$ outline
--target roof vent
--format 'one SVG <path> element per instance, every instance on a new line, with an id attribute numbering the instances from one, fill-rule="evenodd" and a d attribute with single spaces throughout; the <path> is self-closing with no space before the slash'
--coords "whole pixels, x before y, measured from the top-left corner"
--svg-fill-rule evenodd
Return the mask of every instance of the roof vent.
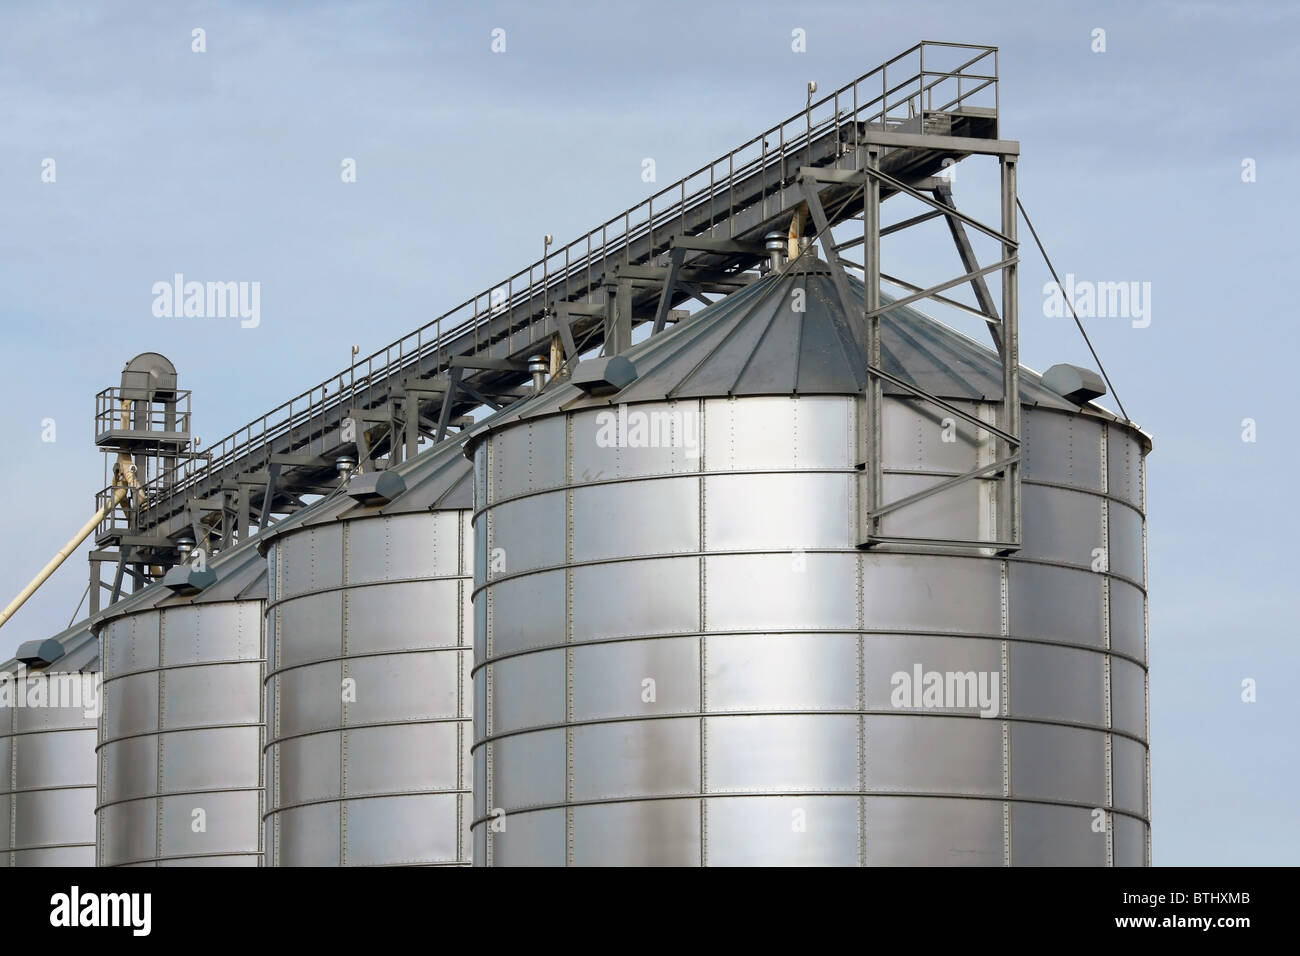
<path id="1" fill-rule="evenodd" d="M 210 569 L 200 570 L 183 564 L 172 567 L 163 578 L 163 585 L 178 595 L 191 596 L 200 592 L 216 582 L 216 573 Z"/>
<path id="2" fill-rule="evenodd" d="M 1049 368 L 1042 376 L 1042 382 L 1049 389 L 1078 404 L 1085 404 L 1105 395 L 1107 391 L 1104 381 L 1098 374 L 1088 369 L 1068 364 L 1058 364 Z"/>
<path id="3" fill-rule="evenodd" d="M 64 650 L 61 644 L 53 639 L 32 640 L 21 644 L 15 653 L 15 659 L 28 666 L 43 667 L 52 664 L 64 656 Z"/>
<path id="4" fill-rule="evenodd" d="M 406 491 L 406 485 L 402 477 L 394 471 L 377 471 L 354 476 L 347 486 L 345 492 L 347 496 L 360 503 L 367 505 L 379 505 L 388 503 Z"/>
<path id="5" fill-rule="evenodd" d="M 589 395 L 598 396 L 612 394 L 622 390 L 636 380 L 637 374 L 635 367 L 629 359 L 622 355 L 582 361 L 573 371 L 570 382 Z"/>
<path id="6" fill-rule="evenodd" d="M 766 234 L 764 248 L 769 257 L 768 267 L 772 271 L 779 271 L 787 262 L 787 237 L 778 231 Z"/>

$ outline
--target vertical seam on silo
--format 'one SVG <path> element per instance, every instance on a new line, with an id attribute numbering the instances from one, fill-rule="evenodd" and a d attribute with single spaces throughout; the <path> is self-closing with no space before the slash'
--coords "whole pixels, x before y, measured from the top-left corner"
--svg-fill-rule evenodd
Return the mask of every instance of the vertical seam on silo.
<path id="1" fill-rule="evenodd" d="M 339 800 L 339 836 L 338 859 L 340 867 L 345 866 L 347 857 L 348 770 L 347 763 L 347 700 L 340 687 L 339 702 L 339 751 L 340 755 Z M 340 576 L 341 590 L 340 627 L 340 673 L 341 683 L 348 678 L 348 600 L 350 579 L 348 572 L 350 553 L 350 522 L 342 521 L 340 530 L 341 558 Z M 388 562 L 387 545 L 385 541 L 385 568 Z"/>
<path id="2" fill-rule="evenodd" d="M 1100 442 L 1099 446 L 1101 497 L 1100 501 L 1101 535 L 1101 546 L 1105 561 L 1101 584 L 1103 645 L 1106 651 L 1103 657 L 1103 718 L 1107 731 L 1105 735 L 1105 813 L 1106 865 L 1114 867 L 1114 759 L 1112 682 L 1112 636 L 1110 622 L 1110 596 L 1112 563 L 1109 548 L 1109 513 L 1110 509 L 1108 427 L 1103 425 L 1100 430 Z"/>
<path id="3" fill-rule="evenodd" d="M 16 737 L 17 729 L 16 725 L 17 707 L 10 707 L 8 724 L 10 755 L 8 771 L 9 783 L 9 790 L 11 794 L 17 791 L 17 744 Z M 17 801 L 11 796 L 9 800 L 9 811 L 6 825 L 8 833 L 8 844 L 9 850 L 6 855 L 9 867 L 16 867 L 17 823 Z"/>
<path id="4" fill-rule="evenodd" d="M 858 864 L 864 868 L 868 862 L 867 803 L 866 677 L 865 595 L 866 577 L 865 555 L 863 551 L 854 549 L 855 571 L 857 643 L 858 769 L 859 792 L 857 802 L 858 826 Z M 849 464 L 853 465 L 861 455 L 858 426 L 859 402 L 855 397 L 844 402 L 847 410 L 845 439 L 846 447 L 851 450 Z M 857 499 L 861 491 L 860 479 L 854 473 L 850 478 L 847 504 L 846 527 L 859 530 L 857 520 L 861 505 Z"/>
<path id="5" fill-rule="evenodd" d="M 485 568 L 484 587 L 481 593 L 484 604 L 484 661 L 481 673 L 484 684 L 484 725 L 476 734 L 482 736 L 484 755 L 484 780 L 481 785 L 484 793 L 484 814 L 487 818 L 482 825 L 484 829 L 484 867 L 491 867 L 494 855 L 494 836 L 495 808 L 493 772 L 494 768 L 494 744 L 491 740 L 494 707 L 491 657 L 493 642 L 493 596 L 495 588 L 488 583 L 491 576 L 491 556 L 495 542 L 493 532 L 493 491 L 495 486 L 494 467 L 496 462 L 493 437 L 488 435 L 483 444 L 485 483 L 485 498 L 481 519 L 485 521 L 485 544 L 487 552 L 481 559 Z"/>
<path id="6" fill-rule="evenodd" d="M 279 865 L 280 857 L 280 746 L 279 739 L 281 726 L 280 719 L 281 708 L 280 677 L 277 673 L 272 678 L 270 692 L 276 705 L 273 709 L 273 745 L 271 762 L 273 766 L 271 796 L 274 808 L 271 816 L 272 854 L 272 865 Z M 283 581 L 281 555 L 283 550 L 282 546 L 273 546 L 273 560 L 270 565 L 277 604 L 275 610 L 268 612 L 274 614 L 273 630 L 268 634 L 268 640 L 274 649 L 277 663 L 282 659 L 280 644 L 281 631 L 279 602 L 283 593 Z"/>
<path id="7" fill-rule="evenodd" d="M 1008 719 L 1010 694 L 1009 645 L 1009 605 L 1010 601 L 1009 576 L 1009 560 L 1003 559 L 1000 563 L 1000 630 L 1003 638 L 1000 643 L 1000 665 L 1002 673 L 1002 686 L 1000 698 L 1002 751 L 1002 789 L 1004 800 L 1002 807 L 1003 823 L 1003 866 L 1011 866 L 1012 844 L 1010 813 L 1011 752 L 1010 743 L 1010 727 Z"/>
<path id="8" fill-rule="evenodd" d="M 564 614 L 565 646 L 565 866 L 574 865 L 574 727 L 574 663 L 572 614 L 573 606 L 573 499 L 574 423 L 572 415 L 564 418 L 566 451 L 565 460 L 565 606 Z M 530 473 L 530 491 L 532 486 Z"/>
<path id="9" fill-rule="evenodd" d="M 1149 670 L 1150 664 L 1149 639 L 1149 604 L 1147 592 L 1148 585 L 1146 504 L 1147 500 L 1145 454 L 1138 457 L 1142 528 L 1142 594 L 1144 625 L 1144 717 L 1145 785 L 1145 813 L 1147 821 L 1145 827 L 1145 850 L 1144 865 L 1151 866 L 1151 811 Z"/>
<path id="10" fill-rule="evenodd" d="M 165 737 L 162 730 L 166 674 L 166 624 L 167 616 L 165 611 L 158 611 L 158 687 L 156 705 L 157 724 L 155 729 L 157 733 L 156 749 L 155 829 L 155 846 L 154 851 L 155 861 L 163 853 L 163 777 L 165 762 Z"/>
<path id="11" fill-rule="evenodd" d="M 866 705 L 866 668 L 865 605 L 864 598 L 865 578 L 864 555 L 860 551 L 855 555 L 856 569 L 857 611 L 857 700 L 859 712 L 858 719 L 858 773 L 859 795 L 858 799 L 859 865 L 865 867 L 867 863 L 867 825 L 866 778 L 867 774 Z M 851 523 L 853 518 L 852 510 L 848 517 Z M 855 507 L 851 502 L 850 509 Z"/>
<path id="12" fill-rule="evenodd" d="M 707 867 L 707 754 L 706 715 L 708 711 L 707 684 L 707 618 L 706 529 L 707 519 L 705 486 L 708 463 L 706 459 L 708 452 L 704 438 L 706 401 L 702 398 L 697 400 L 697 412 L 699 419 L 700 454 L 697 460 L 698 534 L 700 556 L 697 567 L 699 598 L 698 604 L 699 622 L 698 672 L 700 698 L 699 741 L 699 793 L 700 867 Z M 730 416 L 731 432 L 731 463 L 734 468 L 734 413 Z"/>
<path id="13" fill-rule="evenodd" d="M 456 862 L 463 865 L 467 860 L 465 850 L 465 802 L 464 791 L 473 791 L 473 782 L 470 787 L 465 786 L 465 674 L 469 674 L 465 667 L 465 551 L 465 523 L 467 512 L 459 510 L 456 514 L 456 647 L 456 752 L 456 810 Z M 469 815 L 473 820 L 473 806 Z"/>

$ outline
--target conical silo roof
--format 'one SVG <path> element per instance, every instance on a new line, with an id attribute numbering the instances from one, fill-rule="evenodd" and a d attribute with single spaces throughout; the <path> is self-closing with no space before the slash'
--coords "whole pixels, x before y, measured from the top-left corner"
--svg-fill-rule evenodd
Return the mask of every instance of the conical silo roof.
<path id="1" fill-rule="evenodd" d="M 390 485 L 387 494 L 370 497 L 352 495 L 352 484 L 342 486 L 323 499 L 277 523 L 254 539 L 263 556 L 275 538 L 290 531 L 343 519 L 444 510 L 472 509 L 473 505 L 473 468 L 463 454 L 464 434 L 457 434 L 393 468 L 360 478 L 384 476 L 391 482 L 395 476 L 401 483 Z"/>
<path id="2" fill-rule="evenodd" d="M 581 406 L 731 396 L 860 394 L 865 386 L 865 330 L 859 314 L 866 291 L 863 283 L 849 276 L 853 314 L 846 314 L 826 262 L 819 260 L 797 260 L 622 353 L 635 365 L 636 379 L 615 393 L 593 398 L 574 384 L 559 382 L 536 398 L 509 408 L 473 428 L 476 436 L 501 423 L 543 416 Z M 903 305 L 881 315 L 882 369 L 942 399 L 1001 401 L 1003 372 L 996 352 L 915 309 Z M 1073 411 L 1083 408 L 1045 385 L 1040 374 L 1022 365 L 1020 372 L 1021 404 Z M 907 396 L 911 392 L 885 381 L 884 394 Z M 1115 417 L 1093 405 L 1088 411 L 1110 418 Z"/>
<path id="3" fill-rule="evenodd" d="M 97 630 L 106 622 L 124 615 L 159 608 L 266 599 L 268 591 L 266 562 L 257 549 L 257 537 L 253 538 L 213 557 L 205 564 L 210 576 L 205 577 L 187 564 L 176 565 L 166 578 L 113 604 L 92 621 L 91 625 Z M 172 587 L 170 581 L 187 578 L 183 583 L 194 586 L 179 589 Z"/>
<path id="4" fill-rule="evenodd" d="M 92 619 L 86 619 L 75 624 L 51 638 L 26 641 L 17 648 L 14 658 L 0 665 L 0 672 L 11 673 L 23 666 L 29 671 L 48 670 L 59 672 L 93 672 L 99 670 L 99 650 L 97 638 L 91 628 Z"/>

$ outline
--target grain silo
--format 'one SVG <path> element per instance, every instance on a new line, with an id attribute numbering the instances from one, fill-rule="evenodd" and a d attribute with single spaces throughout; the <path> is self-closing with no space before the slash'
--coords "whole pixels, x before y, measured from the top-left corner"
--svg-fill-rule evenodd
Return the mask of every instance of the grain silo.
<path id="1" fill-rule="evenodd" d="M 857 529 L 864 351 L 860 296 L 846 311 L 826 265 L 804 256 L 620 356 L 578 365 L 572 378 L 476 430 L 467 443 L 475 464 L 475 864 L 869 864 L 1143 864 L 1149 859 L 1143 467 L 1149 438 L 1095 405 L 1090 373 L 1060 365 L 1042 376 L 1021 368 L 1023 546 L 1014 552 L 941 546 L 861 549 Z M 895 307 L 882 318 L 883 369 L 988 422 L 1002 393 L 1003 369 L 994 353 L 911 308 Z M 989 434 L 885 384 L 882 465 L 887 496 L 901 500 L 993 461 Z M 988 541 L 996 520 L 993 481 L 959 481 L 883 516 L 886 536 Z"/>
<path id="2" fill-rule="evenodd" d="M 473 490 L 471 472 L 460 439 L 452 439 L 391 470 L 358 475 L 328 500 L 270 529 L 260 540 L 270 570 L 265 700 L 268 715 L 266 845 L 269 865 L 464 865 L 470 862 L 470 596 L 472 584 L 472 544 L 469 521 Z"/>
<path id="3" fill-rule="evenodd" d="M 212 558 L 203 571 L 190 564 L 176 566 L 160 582 L 111 607 L 95 625 L 102 641 L 104 684 L 99 740 L 98 859 L 99 866 L 160 865 L 256 866 L 261 864 L 262 754 L 264 722 L 260 689 L 264 662 L 263 620 L 266 595 L 266 565 L 252 541 Z"/>
<path id="4" fill-rule="evenodd" d="M 95 862 L 95 743 L 100 694 L 98 645 L 86 621 L 52 638 L 27 642 L 18 648 L 14 659 L 0 666 L 0 866 L 93 866 Z"/>

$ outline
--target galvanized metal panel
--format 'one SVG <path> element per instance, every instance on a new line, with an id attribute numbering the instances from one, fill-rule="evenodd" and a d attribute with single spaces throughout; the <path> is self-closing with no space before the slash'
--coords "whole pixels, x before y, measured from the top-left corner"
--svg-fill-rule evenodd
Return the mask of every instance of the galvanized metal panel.
<path id="1" fill-rule="evenodd" d="M 1146 659 L 1146 595 L 1136 587 L 1117 580 L 1111 580 L 1109 597 L 1111 647 L 1117 652 L 1122 653 L 1144 663 Z"/>
<path id="2" fill-rule="evenodd" d="M 873 866 L 1002 866 L 1004 854 L 1002 802 L 989 800 L 873 796 L 865 799 L 866 863 Z"/>
<path id="3" fill-rule="evenodd" d="M 288 867 L 305 866 L 341 866 L 340 839 L 342 803 L 332 802 L 299 807 L 284 807 L 274 812 L 272 833 L 277 833 L 278 845 L 275 852 L 275 865 Z M 275 845 L 275 840 L 268 837 L 268 849 Z"/>
<path id="4" fill-rule="evenodd" d="M 1012 561 L 1009 573 L 1010 607 L 1010 627 L 1012 635 L 1040 640 L 1099 646 L 1104 645 L 1104 631 L 1102 625 L 1102 598 L 1103 576 L 1094 572 Z"/>
<path id="5" fill-rule="evenodd" d="M 683 713 L 698 713 L 700 706 L 699 639 L 695 637 L 672 638 L 580 646 L 573 649 L 572 716 L 577 721 Z M 537 687 L 536 695 L 554 693 L 559 702 L 558 714 L 551 714 L 557 723 L 563 721 L 564 682 L 563 652 L 556 652 L 559 683 Z M 506 695 L 519 689 L 518 683 L 500 686 L 498 700 L 504 703 Z M 536 673 L 543 674 L 540 662 L 536 662 Z M 520 678 L 528 672 L 521 667 Z M 521 659 L 517 663 L 528 665 L 528 661 Z"/>
<path id="6" fill-rule="evenodd" d="M 327 733 L 316 733 L 282 740 L 276 744 L 274 752 L 277 763 L 273 776 L 277 787 L 273 806 L 289 807 L 314 801 L 336 799 L 341 795 L 342 775 L 342 748 L 336 735 Z M 282 845 L 286 836 L 281 833 Z"/>
<path id="7" fill-rule="evenodd" d="M 1104 655 L 1090 651 L 1015 641 L 1010 643 L 1010 716 L 1071 721 L 1103 728 L 1106 723 Z"/>
<path id="8" fill-rule="evenodd" d="M 760 397 L 709 400 L 704 403 L 704 461 L 708 472 L 721 473 L 736 471 L 798 469 L 851 469 L 858 463 L 853 460 L 854 401 L 850 398 L 835 396 L 806 396 L 795 399 L 780 397 Z"/>
<path id="9" fill-rule="evenodd" d="M 939 473 L 960 474 L 975 468 L 978 462 L 977 453 L 984 437 L 974 425 L 920 400 L 908 401 L 887 401 L 882 408 L 882 460 L 884 469 L 899 468 L 924 470 Z M 978 406 L 972 403 L 956 402 L 957 406 L 972 414 L 978 414 Z"/>
<path id="10" fill-rule="evenodd" d="M 1142 448 L 1137 439 L 1125 430 L 1115 425 L 1108 425 L 1107 465 L 1108 469 L 1108 493 L 1130 503 L 1139 510 L 1145 508 L 1142 487 L 1142 472 L 1144 464 Z"/>
<path id="11" fill-rule="evenodd" d="M 704 479 L 705 546 L 712 551 L 745 550 L 850 549 L 856 546 L 853 537 L 854 494 L 857 476 L 850 473 L 712 475 Z M 673 506 L 679 516 L 674 521 L 683 525 L 683 550 L 697 550 L 699 543 L 698 526 L 694 523 L 700 504 L 687 493 Z M 575 525 L 579 522 L 579 496 L 574 493 Z M 652 511 L 647 513 L 657 522 L 659 512 Z"/>
<path id="12" fill-rule="evenodd" d="M 606 480 L 680 474 L 699 471 L 698 447 L 693 451 L 686 446 L 692 443 L 698 445 L 699 402 L 664 402 L 638 406 L 638 410 L 646 415 L 645 426 L 649 427 L 651 415 L 660 416 L 654 420 L 657 426 L 668 423 L 668 440 L 656 444 L 632 447 L 630 442 L 635 436 L 628 433 L 629 422 L 624 418 L 621 441 L 618 406 L 587 410 L 571 415 L 572 443 L 572 473 L 575 481 L 582 483 Z M 562 451 L 563 439 L 557 447 Z"/>
<path id="13" fill-rule="evenodd" d="M 1011 863 L 1016 866 L 1105 866 L 1107 854 L 1107 833 L 1093 830 L 1094 816 L 1090 809 L 1045 804 L 1013 803 L 1011 807 Z"/>
<path id="14" fill-rule="evenodd" d="M 983 481 L 969 481 L 932 494 L 910 504 L 889 512 L 881 519 L 881 534 L 891 536 L 970 540 L 986 537 L 988 491 Z M 946 479 L 942 476 L 885 473 L 882 483 L 882 500 L 886 503 L 898 501 L 939 484 Z"/>
<path id="15" fill-rule="evenodd" d="M 710 635 L 706 640 L 706 678 L 707 710 L 712 713 L 731 711 L 769 711 L 836 709 L 856 710 L 859 692 L 858 638 L 856 634 L 743 634 L 739 635 Z M 588 679 L 599 682 L 598 674 Z"/>
<path id="16" fill-rule="evenodd" d="M 565 555 L 566 498 L 564 492 L 554 492 L 500 504 L 493 509 L 486 558 L 499 573 L 516 573 L 563 564 Z"/>
<path id="17" fill-rule="evenodd" d="M 1064 726 L 1013 721 L 1010 727 L 1011 759 L 1011 792 L 1014 797 L 1084 803 L 1098 808 L 1106 805 L 1106 768 L 1105 733 Z"/>
<path id="18" fill-rule="evenodd" d="M 698 719 L 664 718 L 651 721 L 628 721 L 577 726 L 572 732 L 573 798 L 580 801 L 699 793 L 700 788 L 700 736 Z"/>
<path id="19" fill-rule="evenodd" d="M 573 864 L 579 866 L 699 866 L 702 856 L 699 804 L 697 800 L 676 799 L 581 806 L 574 808 L 574 831 Z"/>
<path id="20" fill-rule="evenodd" d="M 270 613 L 275 621 L 273 655 L 277 669 L 291 668 L 311 662 L 334 659 L 342 655 L 342 592 L 334 591 L 317 595 L 301 596 L 279 603 Z"/>
<path id="21" fill-rule="evenodd" d="M 431 864 L 463 864 L 468 854 L 457 847 L 456 794 L 426 793 L 348 801 L 346 805 L 348 829 L 345 863 L 351 866 Z"/>
<path id="22" fill-rule="evenodd" d="M 1121 814 L 1115 814 L 1112 824 L 1114 852 L 1114 866 L 1138 867 L 1147 865 L 1146 848 L 1148 827 L 1141 820 Z"/>
<path id="23" fill-rule="evenodd" d="M 947 717 L 917 714 L 866 717 L 866 782 L 868 790 L 916 793 L 940 793 L 998 795 L 1002 794 L 1002 726 L 999 720 L 974 717 Z"/>
<path id="24" fill-rule="evenodd" d="M 1101 492 L 1101 437 L 1102 423 L 1076 415 L 1043 412 L 1025 414 L 1022 419 L 1023 475 L 1025 479 L 1056 483 Z"/>
<path id="25" fill-rule="evenodd" d="M 1143 745 L 1120 735 L 1112 737 L 1112 753 L 1114 805 L 1117 809 L 1125 810 L 1137 815 L 1144 815 L 1146 810 L 1146 773 L 1147 751 Z"/>
<path id="26" fill-rule="evenodd" d="M 713 866 L 853 866 L 859 862 L 860 807 L 858 797 L 788 796 L 716 797 L 708 799 L 706 811 L 707 833 L 707 863 Z"/>
<path id="27" fill-rule="evenodd" d="M 533 727 L 564 723 L 566 708 L 566 658 L 563 649 L 509 658 L 487 665 L 495 688 L 492 732 L 499 734 Z M 475 718 L 479 727 L 486 727 L 486 682 L 481 680 L 476 683 L 476 694 L 482 693 L 482 702 Z"/>
<path id="28" fill-rule="evenodd" d="M 926 707 L 923 696 L 919 708 L 915 702 L 916 675 L 919 668 L 923 690 L 925 674 L 934 672 L 942 676 L 975 674 L 977 701 L 980 675 L 987 675 L 984 686 L 991 691 L 993 675 L 997 677 L 999 693 L 1006 683 L 1001 664 L 1001 646 L 1000 641 L 974 638 L 925 635 L 895 635 L 877 634 L 864 641 L 863 691 L 867 710 L 920 710 L 961 714 L 979 714 L 978 706 L 958 706 Z"/>
<path id="29" fill-rule="evenodd" d="M 1024 541 L 1018 556 L 1023 558 L 1050 561 L 1091 569 L 1096 557 L 1094 550 L 1102 547 L 1101 527 L 1103 498 L 1097 495 L 1072 492 L 1057 488 L 1025 483 L 1022 489 L 1022 505 L 1024 528 Z"/>
<path id="30" fill-rule="evenodd" d="M 350 655 L 377 654 L 420 648 L 455 648 L 462 638 L 460 622 L 461 580 L 457 579 L 407 581 L 353 588 L 347 591 L 347 614 L 350 625 L 347 634 L 347 650 Z M 393 614 L 395 607 L 403 608 L 403 614 Z M 327 606 L 331 603 L 326 595 L 322 603 Z M 335 627 L 341 632 L 341 617 Z"/>
<path id="31" fill-rule="evenodd" d="M 504 820 L 505 828 L 499 832 L 486 832 L 492 843 L 491 855 L 495 866 L 564 866 L 566 862 L 566 820 L 564 810 L 548 810 L 511 814 Z M 481 855 L 486 858 L 487 852 L 485 847 Z"/>
<path id="32" fill-rule="evenodd" d="M 161 847 L 159 853 L 160 860 L 185 861 L 187 865 L 198 865 L 213 855 L 239 857 L 239 865 L 258 866 L 261 856 L 261 829 L 260 824 L 261 794 L 256 788 L 239 792 L 234 791 L 168 796 L 160 800 Z M 196 811 L 202 811 L 203 830 L 197 827 Z M 250 828 L 249 819 L 257 820 L 260 825 Z"/>
<path id="33" fill-rule="evenodd" d="M 995 634 L 1000 632 L 1001 606 L 1000 568 L 998 562 L 973 558 L 926 555 L 867 553 L 862 556 L 862 597 L 864 626 L 869 629 L 896 630 L 931 630 L 956 633 Z"/>
<path id="34" fill-rule="evenodd" d="M 565 797 L 566 759 L 566 736 L 564 730 L 551 730 L 503 737 L 490 743 L 493 765 L 489 812 L 501 807 L 511 814 L 518 808 L 563 802 Z"/>
<path id="35" fill-rule="evenodd" d="M 857 791 L 859 784 L 858 718 L 851 715 L 730 715 L 705 718 L 707 790 L 712 794 L 734 792 L 751 793 L 805 791 Z"/>
<path id="36" fill-rule="evenodd" d="M 286 553 L 287 541 L 280 541 L 280 583 L 279 596 L 281 600 L 340 586 L 343 572 L 342 563 L 341 528 L 336 525 L 319 525 L 297 531 L 293 544 L 293 561 Z"/>
<path id="37" fill-rule="evenodd" d="M 563 453 L 556 454 L 556 450 L 565 448 L 565 424 L 561 418 L 518 424 L 512 431 L 513 442 L 498 444 L 493 453 L 489 492 L 489 502 L 497 502 L 529 491 L 560 487 L 565 482 L 565 459 Z"/>
<path id="38" fill-rule="evenodd" d="M 1124 660 L 1112 659 L 1111 668 L 1112 700 L 1112 717 L 1115 728 L 1143 739 L 1147 739 L 1146 690 L 1146 673 L 1141 667 Z"/>
<path id="39" fill-rule="evenodd" d="M 692 477 L 591 486 L 574 489 L 572 497 L 572 555 L 575 562 L 655 554 L 694 553 L 699 549 L 699 479 Z M 519 504 L 529 505 L 523 523 L 517 523 L 513 540 L 535 534 L 550 534 L 553 547 L 545 563 L 564 564 L 566 533 L 565 497 L 557 496 L 553 509 L 530 500 Z M 504 507 L 498 516 L 494 509 L 494 520 L 508 525 L 512 519 Z M 535 515 L 544 518 L 546 523 L 534 527 Z"/>
<path id="40" fill-rule="evenodd" d="M 704 559 L 705 580 L 704 616 L 710 630 L 849 630 L 857 627 L 858 556 L 848 553 L 809 553 L 710 555 Z M 690 611 L 681 607 L 681 620 L 690 618 Z"/>
<path id="41" fill-rule="evenodd" d="M 338 660 L 325 663 L 292 668 L 276 675 L 274 692 L 278 705 L 278 739 L 337 727 L 341 719 L 342 707 L 342 665 Z"/>
<path id="42" fill-rule="evenodd" d="M 1139 583 L 1144 583 L 1143 541 L 1142 537 L 1143 521 L 1141 514 L 1130 507 L 1117 504 L 1110 509 L 1109 522 L 1109 536 L 1110 548 L 1109 569 L 1114 573 Z"/>
<path id="43" fill-rule="evenodd" d="M 575 597 L 572 612 L 572 639 L 576 641 L 693 632 L 699 630 L 699 558 L 690 557 L 657 559 L 583 566 L 572 569 L 572 578 Z M 563 634 L 563 612 L 544 619 L 549 628 L 537 637 L 546 643 L 561 643 Z M 559 589 L 559 604 L 563 606 L 563 572 L 557 572 L 552 576 Z M 504 650 L 496 646 L 494 637 L 494 652 Z"/>
<path id="44" fill-rule="evenodd" d="M 496 655 L 562 643 L 565 624 L 565 575 L 563 570 L 523 575 L 501 581 L 493 586 L 490 604 L 484 604 L 492 652 Z"/>

